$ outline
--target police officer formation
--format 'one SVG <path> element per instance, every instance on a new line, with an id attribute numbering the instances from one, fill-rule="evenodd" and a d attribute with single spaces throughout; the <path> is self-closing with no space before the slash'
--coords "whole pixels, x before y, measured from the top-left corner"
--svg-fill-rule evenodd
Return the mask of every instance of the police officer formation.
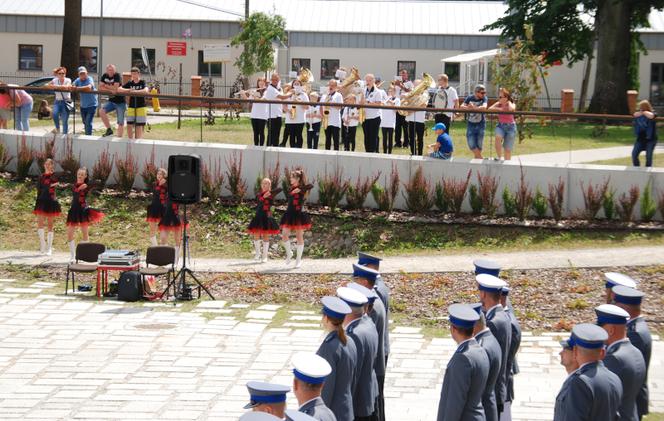
<path id="1" fill-rule="evenodd" d="M 293 386 L 254 381 L 248 382 L 249 402 L 244 408 L 251 410 L 239 418 L 244 421 L 259 420 L 382 421 L 386 419 L 383 388 L 389 352 L 389 289 L 379 274 L 380 258 L 359 252 L 358 264 L 353 264 L 353 282 L 338 288 L 336 297 L 328 296 L 321 298 L 322 324 L 327 334 L 317 352 L 296 354 L 292 360 Z M 637 289 L 636 282 L 625 274 L 605 273 L 606 303 L 595 308 L 596 322 L 575 324 L 568 339 L 561 341 L 561 362 L 568 374 L 555 400 L 554 421 L 639 420 L 648 413 L 647 375 L 651 352 L 652 340 L 645 320 L 641 315 L 641 303 L 645 294 Z M 521 329 L 509 298 L 510 288 L 500 277 L 500 265 L 488 260 L 474 260 L 479 302 L 472 304 L 452 304 L 448 309 L 451 338 L 458 344 L 445 369 L 436 421 L 503 421 L 512 419 L 511 407 L 514 400 L 514 376 L 520 372 L 516 357 L 521 343 Z M 297 410 L 286 408 L 287 394 L 293 392 L 300 406 Z"/>

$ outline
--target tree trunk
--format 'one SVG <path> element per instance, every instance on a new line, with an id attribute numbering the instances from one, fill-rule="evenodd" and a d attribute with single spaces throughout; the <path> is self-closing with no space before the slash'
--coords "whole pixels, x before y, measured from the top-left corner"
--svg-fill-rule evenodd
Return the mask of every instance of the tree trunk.
<path id="1" fill-rule="evenodd" d="M 626 94 L 628 87 L 628 69 L 630 61 L 631 48 L 630 23 L 631 9 L 629 0 L 599 0 L 596 13 L 597 43 L 597 57 L 594 90 L 588 112 L 593 113 L 628 114 L 628 108 Z"/>
<path id="2" fill-rule="evenodd" d="M 73 81 L 77 76 L 77 70 L 79 63 L 79 57 L 81 30 L 82 10 L 82 0 L 64 0 L 65 8 L 62 39 L 61 60 L 61 65 L 67 69 L 67 74 Z"/>

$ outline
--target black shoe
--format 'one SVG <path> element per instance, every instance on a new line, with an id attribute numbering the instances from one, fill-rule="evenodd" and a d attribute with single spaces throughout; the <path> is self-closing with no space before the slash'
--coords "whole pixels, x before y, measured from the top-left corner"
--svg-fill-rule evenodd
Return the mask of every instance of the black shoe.
<path id="1" fill-rule="evenodd" d="M 104 137 L 112 136 L 114 132 L 113 131 L 111 128 L 107 128 L 106 133 L 105 131 Z"/>

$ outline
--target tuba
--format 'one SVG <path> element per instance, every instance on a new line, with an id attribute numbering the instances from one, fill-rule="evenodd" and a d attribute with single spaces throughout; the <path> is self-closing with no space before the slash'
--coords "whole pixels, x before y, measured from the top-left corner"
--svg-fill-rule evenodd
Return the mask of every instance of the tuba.
<path id="1" fill-rule="evenodd" d="M 428 88 L 435 83 L 432 77 L 428 73 L 424 73 L 422 80 L 419 85 L 405 95 L 401 101 L 401 107 L 424 107 L 427 105 L 429 98 Z M 409 116 L 413 111 L 398 110 L 398 113 L 403 116 Z"/>
<path id="2" fill-rule="evenodd" d="M 350 72 L 338 87 L 338 92 L 340 92 L 344 98 L 351 94 L 352 90 L 356 88 L 356 84 L 361 78 L 359 71 L 356 67 L 352 67 Z"/>
<path id="3" fill-rule="evenodd" d="M 302 67 L 296 79 L 300 81 L 304 91 L 308 94 L 311 90 L 311 84 L 315 81 L 312 73 L 309 69 Z M 289 93 L 292 89 L 292 82 L 285 85 L 283 90 L 284 94 Z"/>

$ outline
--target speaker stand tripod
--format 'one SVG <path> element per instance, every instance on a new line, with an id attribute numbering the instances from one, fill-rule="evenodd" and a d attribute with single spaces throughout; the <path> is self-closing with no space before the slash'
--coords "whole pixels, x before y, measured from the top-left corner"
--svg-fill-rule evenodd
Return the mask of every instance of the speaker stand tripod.
<path id="1" fill-rule="evenodd" d="M 215 298 L 207 288 L 207 287 L 200 282 L 192 270 L 187 267 L 187 258 L 188 242 L 189 238 L 187 232 L 187 205 L 184 204 L 183 236 L 182 243 L 182 248 L 183 252 L 182 259 L 182 266 L 178 272 L 169 283 L 161 296 L 165 297 L 172 285 L 175 293 L 174 296 L 177 301 L 189 301 L 193 299 L 191 292 L 191 288 L 187 285 L 186 278 L 188 274 L 195 282 L 198 286 L 199 297 L 200 299 L 200 291 L 202 288 L 213 301 Z"/>

